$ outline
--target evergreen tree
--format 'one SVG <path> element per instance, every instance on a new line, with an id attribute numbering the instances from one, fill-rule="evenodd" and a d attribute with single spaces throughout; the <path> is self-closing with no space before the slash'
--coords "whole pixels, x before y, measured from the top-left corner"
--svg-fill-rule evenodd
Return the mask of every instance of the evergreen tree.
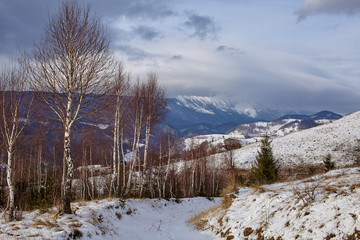
<path id="1" fill-rule="evenodd" d="M 263 184 L 267 184 L 275 182 L 278 178 L 278 168 L 276 165 L 276 161 L 273 156 L 271 144 L 271 142 L 268 136 L 265 136 L 265 138 L 261 140 L 261 148 L 252 167 L 251 172 L 251 177 L 250 179 L 251 183 Z"/>
<path id="2" fill-rule="evenodd" d="M 335 168 L 335 163 L 331 160 L 331 156 L 329 153 L 327 156 L 326 154 L 324 161 L 323 159 L 324 167 L 324 171 L 326 172 Z"/>

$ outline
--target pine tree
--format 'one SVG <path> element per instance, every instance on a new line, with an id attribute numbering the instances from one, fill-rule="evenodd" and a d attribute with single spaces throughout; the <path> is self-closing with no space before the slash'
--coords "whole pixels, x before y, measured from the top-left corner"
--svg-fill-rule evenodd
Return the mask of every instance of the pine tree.
<path id="1" fill-rule="evenodd" d="M 251 176 L 250 181 L 251 183 L 262 184 L 267 184 L 275 182 L 278 178 L 278 168 L 276 165 L 276 161 L 273 156 L 271 144 L 271 142 L 268 136 L 265 136 L 265 138 L 261 140 L 261 148 L 252 167 L 251 172 Z"/>
<path id="2" fill-rule="evenodd" d="M 326 172 L 335 168 L 335 163 L 331 160 L 331 156 L 329 153 L 327 156 L 326 154 L 324 161 L 323 159 L 324 167 L 324 171 Z"/>

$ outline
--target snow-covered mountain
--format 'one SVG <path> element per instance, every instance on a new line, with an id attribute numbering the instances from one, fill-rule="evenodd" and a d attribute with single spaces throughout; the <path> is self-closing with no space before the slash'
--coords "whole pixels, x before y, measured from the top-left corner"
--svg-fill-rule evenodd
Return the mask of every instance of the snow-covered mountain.
<path id="1" fill-rule="evenodd" d="M 169 123 L 172 128 L 177 130 L 180 136 L 184 136 L 192 134 L 201 134 L 224 133 L 230 129 L 242 123 L 249 123 L 260 120 L 265 121 L 270 121 L 286 114 L 294 114 L 294 111 L 275 109 L 269 109 L 259 105 L 240 102 L 225 101 L 225 100 L 215 97 L 185 96 L 179 96 L 177 97 L 168 99 L 168 107 L 169 113 L 164 123 L 167 124 Z"/>
<path id="2" fill-rule="evenodd" d="M 298 131 L 313 127 L 322 124 L 341 118 L 342 116 L 329 111 L 323 111 L 313 115 L 286 115 L 270 122 L 266 122 L 262 121 L 245 124 L 241 124 L 230 130 L 229 133 L 236 134 L 241 134 L 247 138 L 256 137 L 267 135 L 272 136 L 283 136 L 289 133 Z"/>

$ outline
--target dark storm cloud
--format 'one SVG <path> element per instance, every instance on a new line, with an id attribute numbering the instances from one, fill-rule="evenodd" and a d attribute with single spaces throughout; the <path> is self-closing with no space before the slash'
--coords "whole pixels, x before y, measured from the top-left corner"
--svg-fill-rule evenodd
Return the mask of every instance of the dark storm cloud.
<path id="1" fill-rule="evenodd" d="M 298 21 L 305 20 L 308 16 L 318 14 L 345 14 L 352 15 L 359 14 L 360 12 L 360 1 L 358 0 L 303 0 L 303 7 L 295 13 L 298 15 Z"/>
<path id="2" fill-rule="evenodd" d="M 0 53 L 8 55 L 13 55 L 17 49 L 29 49 L 34 41 L 37 42 L 41 36 L 47 23 L 48 15 L 54 12 L 59 5 L 60 1 L 38 0 L 3 0 L 0 4 Z M 160 19 L 171 16 L 175 14 L 167 5 L 170 1 L 152 0 L 143 1 L 141 0 L 106 0 L 100 1 L 80 0 L 80 5 L 89 5 L 93 12 L 102 18 L 115 19 L 122 17 L 133 19 L 148 19 L 153 20 Z M 155 30 L 139 28 L 138 33 L 142 38 L 149 39 L 154 39 L 160 35 Z M 116 32 L 111 29 L 112 36 Z M 146 30 L 143 32 L 140 30 Z"/>
<path id="3" fill-rule="evenodd" d="M 152 41 L 156 39 L 161 38 L 161 33 L 155 29 L 147 26 L 142 25 L 137 27 L 133 30 L 133 31 L 135 35 L 139 36 L 142 39 L 148 41 Z"/>
<path id="4" fill-rule="evenodd" d="M 194 32 L 189 36 L 192 37 L 197 37 L 203 40 L 207 38 L 212 39 L 216 39 L 217 37 L 218 28 L 215 23 L 212 17 L 206 16 L 202 16 L 192 13 L 188 13 L 188 19 L 184 24 L 187 28 L 192 29 Z"/>
<path id="5" fill-rule="evenodd" d="M 29 48 L 34 41 L 38 40 L 46 23 L 49 9 L 56 5 L 56 1 L 38 0 L 34 1 L 20 0 L 16 1 L 6 0 L 0 3 L 0 51 L 3 53 L 12 55 L 16 52 L 17 48 Z"/>

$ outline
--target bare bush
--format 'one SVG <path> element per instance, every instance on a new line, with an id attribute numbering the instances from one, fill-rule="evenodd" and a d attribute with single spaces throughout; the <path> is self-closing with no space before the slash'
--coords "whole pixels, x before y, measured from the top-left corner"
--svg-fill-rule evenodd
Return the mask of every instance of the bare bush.
<path id="1" fill-rule="evenodd" d="M 293 187 L 293 193 L 297 198 L 298 199 L 302 201 L 304 207 L 305 206 L 312 204 L 316 199 L 317 194 L 318 196 L 320 183 L 319 181 L 314 181 L 316 182 L 308 183 L 304 183 L 303 187 Z"/>

